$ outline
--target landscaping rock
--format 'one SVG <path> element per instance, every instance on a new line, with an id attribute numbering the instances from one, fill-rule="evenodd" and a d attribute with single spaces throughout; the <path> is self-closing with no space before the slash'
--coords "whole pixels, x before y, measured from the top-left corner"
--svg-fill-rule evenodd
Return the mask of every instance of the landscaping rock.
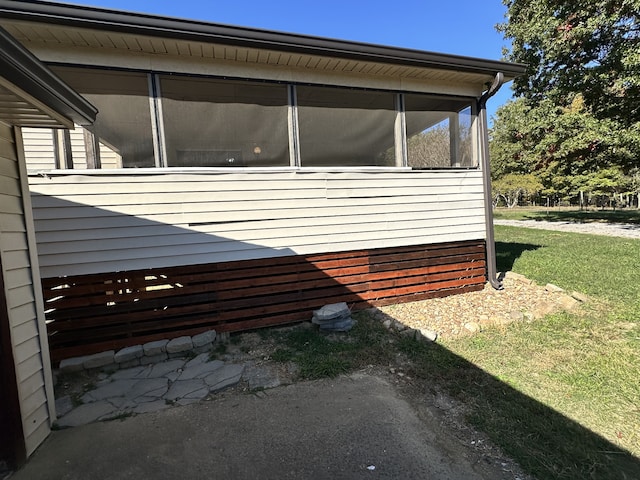
<path id="1" fill-rule="evenodd" d="M 73 358 L 65 359 L 60 362 L 59 368 L 61 372 L 65 373 L 69 373 L 76 372 L 84 370 L 84 362 L 86 357 L 75 357 Z"/>
<path id="2" fill-rule="evenodd" d="M 114 364 L 114 359 L 115 353 L 113 350 L 109 350 L 84 357 L 83 365 L 85 369 L 89 369 L 102 367 Z"/>
<path id="3" fill-rule="evenodd" d="M 216 338 L 216 330 L 211 330 L 206 332 L 196 335 L 192 337 L 192 341 L 193 347 L 201 347 L 208 344 L 212 344 Z"/>
<path id="4" fill-rule="evenodd" d="M 334 319 L 343 317 L 351 314 L 350 310 L 348 306 L 345 302 L 338 303 L 326 305 L 319 309 L 313 312 L 313 323 L 318 324 L 326 322 Z"/>
<path id="5" fill-rule="evenodd" d="M 166 352 L 166 346 L 169 342 L 169 340 L 159 340 L 157 341 L 149 342 L 143 345 L 143 349 L 144 355 L 149 357 L 158 355 Z"/>
<path id="6" fill-rule="evenodd" d="M 406 329 L 400 332 L 400 334 L 401 336 L 415 339 L 416 337 L 416 330 L 415 330 L 411 328 L 406 328 Z"/>
<path id="7" fill-rule="evenodd" d="M 481 327 L 478 323 L 474 322 L 468 322 L 464 324 L 464 328 L 470 332 L 472 333 L 476 333 L 481 331 Z"/>
<path id="8" fill-rule="evenodd" d="M 353 326 L 354 324 L 349 307 L 345 302 L 326 305 L 319 309 L 313 312 L 312 323 L 319 325 L 320 329 L 324 331 L 343 332 L 349 331 Z"/>
<path id="9" fill-rule="evenodd" d="M 132 360 L 138 359 L 144 355 L 143 346 L 141 345 L 137 345 L 124 348 L 115 353 L 114 358 L 115 362 L 120 364 L 128 362 Z"/>
<path id="10" fill-rule="evenodd" d="M 185 352 L 190 350 L 194 347 L 190 336 L 182 336 L 171 340 L 167 343 L 166 348 L 167 353 L 172 354 Z"/>
<path id="11" fill-rule="evenodd" d="M 434 331 L 429 329 L 424 328 L 418 330 L 419 335 L 416 335 L 416 339 L 425 341 L 434 342 L 436 341 L 438 337 L 438 333 Z"/>
<path id="12" fill-rule="evenodd" d="M 533 281 L 524 276 L 520 274 L 510 271 L 509 271 L 505 273 L 505 278 L 527 285 L 531 285 Z"/>
<path id="13" fill-rule="evenodd" d="M 547 302 L 543 302 L 536 306 L 532 313 L 535 319 L 540 319 L 547 315 L 552 313 L 558 309 L 553 303 Z"/>
<path id="14" fill-rule="evenodd" d="M 567 311 L 571 311 L 577 308 L 580 304 L 580 302 L 576 299 L 571 296 L 567 295 L 562 295 L 559 300 L 560 303 L 563 309 Z"/>
<path id="15" fill-rule="evenodd" d="M 582 303 L 586 303 L 589 301 L 589 297 L 579 292 L 574 291 L 571 293 L 571 297 Z"/>
<path id="16" fill-rule="evenodd" d="M 550 283 L 549 283 L 545 285 L 545 290 L 549 292 L 560 293 L 566 291 L 560 287 Z"/>

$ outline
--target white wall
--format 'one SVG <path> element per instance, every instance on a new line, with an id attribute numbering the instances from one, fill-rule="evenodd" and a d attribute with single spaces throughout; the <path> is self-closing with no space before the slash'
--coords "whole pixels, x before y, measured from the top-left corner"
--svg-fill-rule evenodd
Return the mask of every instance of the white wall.
<path id="1" fill-rule="evenodd" d="M 24 150 L 24 154 L 27 166 L 27 170 L 32 173 L 51 170 L 56 168 L 54 138 L 55 131 L 51 129 L 23 127 L 22 131 Z M 73 158 L 74 169 L 87 169 L 85 141 L 82 127 L 76 125 L 75 129 L 70 131 L 70 139 Z M 99 145 L 100 151 L 101 169 L 113 169 L 122 167 L 121 157 L 115 152 L 105 145 L 101 143 Z"/>
<path id="2" fill-rule="evenodd" d="M 129 172 L 118 174 L 78 174 L 43 177 L 31 176 L 30 182 L 41 273 L 43 277 L 82 274 L 282 256 L 479 239 L 485 238 L 481 172 L 477 170 L 461 171 L 365 171 L 339 172 L 294 170 L 279 172 L 243 172 L 189 174 L 167 173 L 146 175 Z"/>
<path id="3" fill-rule="evenodd" d="M 53 399 L 51 384 L 45 385 L 45 378 L 50 379 L 49 358 L 46 350 L 46 332 L 44 326 L 43 311 L 38 315 L 38 303 L 39 287 L 35 288 L 34 283 L 39 285 L 39 277 L 33 277 L 31 253 L 29 249 L 28 213 L 25 217 L 25 204 L 22 196 L 24 168 L 19 166 L 17 152 L 21 147 L 16 142 L 13 129 L 0 121 L 0 253 L 2 257 L 2 264 L 8 309 L 19 396 L 27 454 L 30 455 L 49 433 L 49 422 Z M 38 336 L 41 330 L 43 337 Z"/>

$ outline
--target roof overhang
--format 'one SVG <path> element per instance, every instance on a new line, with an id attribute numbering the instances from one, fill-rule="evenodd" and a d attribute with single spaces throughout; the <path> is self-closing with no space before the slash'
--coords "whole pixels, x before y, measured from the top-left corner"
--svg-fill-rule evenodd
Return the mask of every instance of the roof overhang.
<path id="1" fill-rule="evenodd" d="M 118 11 L 86 6 L 35 0 L 30 2 L 0 0 L 0 17 L 20 22 L 32 22 L 44 25 L 89 29 L 121 34 L 170 39 L 179 41 L 220 45 L 233 47 L 344 60 L 432 70 L 455 72 L 493 78 L 497 72 L 502 72 L 507 82 L 525 72 L 525 66 L 520 64 L 363 43 L 218 24 L 138 13 Z"/>
<path id="2" fill-rule="evenodd" d="M 73 127 L 74 122 L 81 125 L 89 125 L 95 121 L 97 110 L 88 102 L 69 87 L 10 35 L 0 27 L 0 120 L 12 125 L 20 126 Z"/>

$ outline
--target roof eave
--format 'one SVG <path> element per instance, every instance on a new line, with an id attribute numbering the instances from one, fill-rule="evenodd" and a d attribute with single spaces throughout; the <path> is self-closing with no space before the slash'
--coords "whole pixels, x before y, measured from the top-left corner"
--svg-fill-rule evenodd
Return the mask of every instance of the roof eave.
<path id="1" fill-rule="evenodd" d="M 373 62 L 492 75 L 502 71 L 507 81 L 524 74 L 526 65 L 513 63 L 364 43 L 219 24 L 146 14 L 111 10 L 81 5 L 65 4 L 37 0 L 30 2 L 0 0 L 0 16 L 25 21 L 36 21 L 82 28 L 93 28 L 108 31 L 238 46 Z"/>
<path id="2" fill-rule="evenodd" d="M 19 43 L 7 32 L 0 26 L 0 63 L 3 78 L 22 92 L 53 112 L 80 125 L 90 125 L 95 121 L 97 110 L 89 102 L 74 91 Z"/>

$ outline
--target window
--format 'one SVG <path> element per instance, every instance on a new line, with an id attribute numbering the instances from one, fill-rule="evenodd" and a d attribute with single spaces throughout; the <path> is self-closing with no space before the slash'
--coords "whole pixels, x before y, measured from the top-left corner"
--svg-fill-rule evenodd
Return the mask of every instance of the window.
<path id="1" fill-rule="evenodd" d="M 375 92 L 333 87 L 297 86 L 297 96 L 301 166 L 396 166 L 396 156 L 394 128 L 397 116 L 396 103 L 396 95 L 388 92 Z"/>
<path id="2" fill-rule="evenodd" d="M 155 167 L 155 161 L 149 101 L 149 92 L 147 75 L 143 73 L 124 72 L 81 68 L 56 67 L 52 69 L 76 91 L 81 94 L 99 110 L 93 130 L 101 145 L 100 152 L 109 157 L 118 157 L 123 167 Z"/>
<path id="3" fill-rule="evenodd" d="M 475 151 L 474 119 L 470 100 L 417 94 L 405 94 L 404 99 L 407 142 L 407 158 L 409 166 L 415 168 L 436 168 L 469 167 L 476 166 Z"/>
<path id="4" fill-rule="evenodd" d="M 285 166 L 290 165 L 288 123 L 288 93 L 286 85 L 243 81 L 222 80 L 181 76 L 161 76 L 160 80 L 168 167 Z"/>

